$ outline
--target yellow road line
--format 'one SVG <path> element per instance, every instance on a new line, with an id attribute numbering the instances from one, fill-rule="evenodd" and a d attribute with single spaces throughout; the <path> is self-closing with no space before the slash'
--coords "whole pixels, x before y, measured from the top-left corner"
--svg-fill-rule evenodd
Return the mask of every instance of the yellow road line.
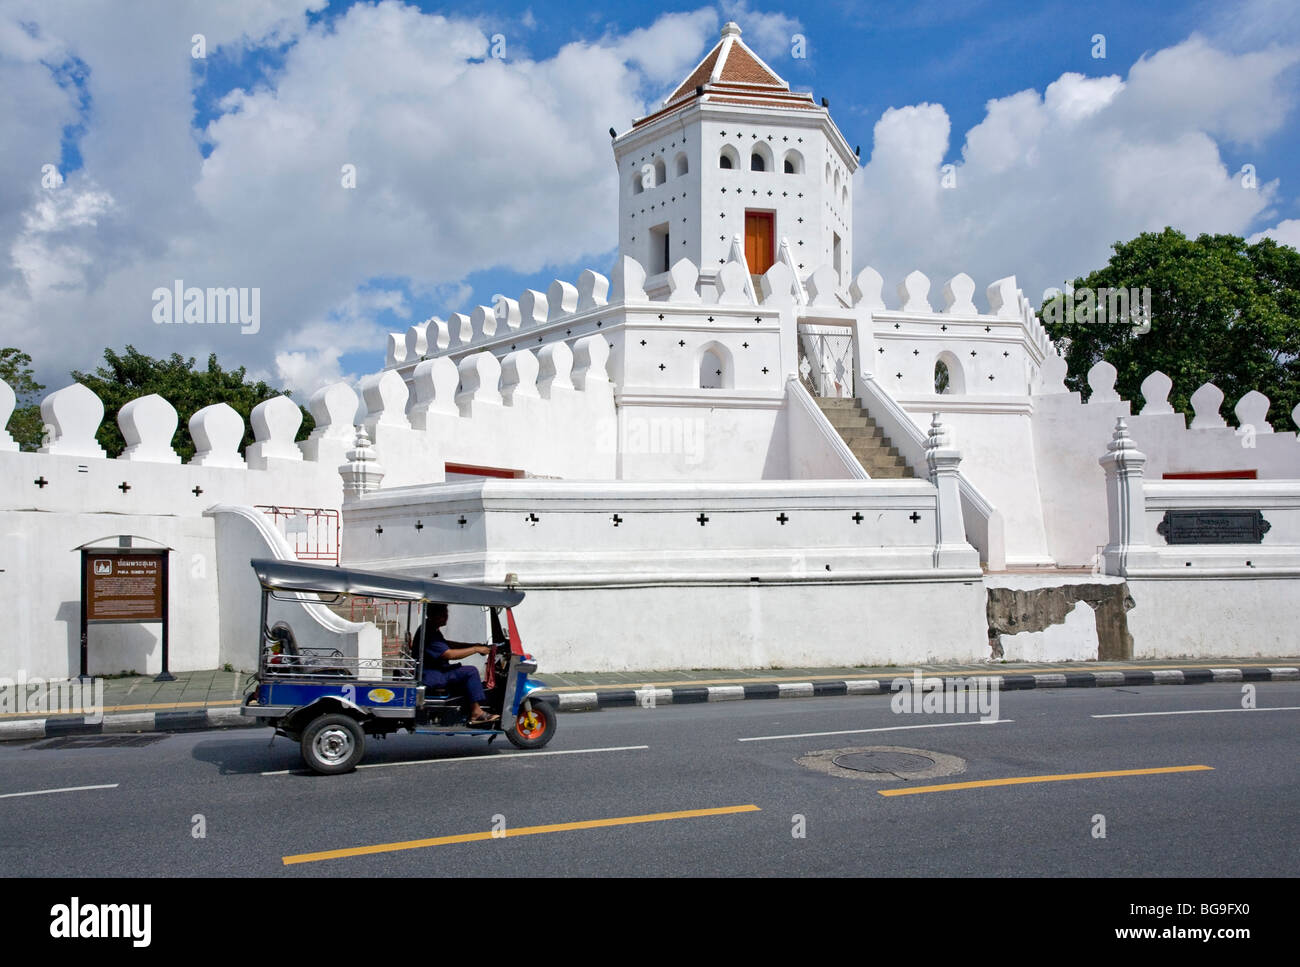
<path id="1" fill-rule="evenodd" d="M 689 810 L 524 827 L 494 831 L 479 832 L 408 841 L 293 855 L 282 857 L 282 863 L 286 865 L 452 844 L 578 830 L 760 811 L 756 805 L 746 805 Z"/>
<path id="2" fill-rule="evenodd" d="M 1019 777 L 941 784 L 937 785 L 877 790 L 882 796 L 900 796 L 934 792 L 1013 785 L 1125 776 L 1150 775 L 1202 771 L 1212 771 L 1213 767 L 1202 765 L 1166 767 L 1157 768 Z"/>

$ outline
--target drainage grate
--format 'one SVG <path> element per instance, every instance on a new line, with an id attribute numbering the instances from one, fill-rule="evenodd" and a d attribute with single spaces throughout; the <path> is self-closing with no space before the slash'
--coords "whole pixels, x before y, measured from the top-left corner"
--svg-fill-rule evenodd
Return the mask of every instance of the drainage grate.
<path id="1" fill-rule="evenodd" d="M 56 737 L 42 741 L 30 747 L 37 750 L 90 749 L 109 748 L 129 748 L 149 746 L 168 737 L 164 734 L 153 733 L 149 734 L 74 735 Z"/>
<path id="2" fill-rule="evenodd" d="M 966 762 L 959 757 L 932 751 L 902 747 L 879 746 L 822 750 L 807 753 L 794 760 L 799 764 L 813 771 L 834 777 L 881 782 L 902 781 L 936 778 L 965 772 Z"/>
<path id="3" fill-rule="evenodd" d="M 936 761 L 930 757 L 908 753 L 879 751 L 866 751 L 845 753 L 834 756 L 831 761 L 837 767 L 861 772 L 890 774 L 900 777 L 905 777 L 910 773 L 924 772 L 934 767 Z"/>

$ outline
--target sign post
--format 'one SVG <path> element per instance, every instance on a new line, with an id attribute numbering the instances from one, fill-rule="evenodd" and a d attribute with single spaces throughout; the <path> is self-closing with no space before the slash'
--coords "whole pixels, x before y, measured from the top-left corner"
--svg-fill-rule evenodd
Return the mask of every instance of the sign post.
<path id="1" fill-rule="evenodd" d="M 129 538 L 125 538 L 125 548 L 107 549 L 81 548 L 81 586 L 80 677 L 88 680 L 88 626 L 92 623 L 146 623 L 161 622 L 162 670 L 154 681 L 172 681 L 175 677 L 169 672 L 168 549 L 130 549 Z"/>

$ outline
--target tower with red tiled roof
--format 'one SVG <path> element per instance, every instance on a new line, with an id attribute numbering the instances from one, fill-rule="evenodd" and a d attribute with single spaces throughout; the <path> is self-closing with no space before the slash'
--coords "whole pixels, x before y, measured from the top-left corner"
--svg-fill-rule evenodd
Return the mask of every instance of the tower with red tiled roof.
<path id="1" fill-rule="evenodd" d="M 752 273 L 761 274 L 782 256 L 783 243 L 788 245 L 789 261 L 802 281 L 819 265 L 829 264 L 838 269 L 841 289 L 849 286 L 851 267 L 851 178 L 858 161 L 825 107 L 808 94 L 796 92 L 742 41 L 740 27 L 728 22 L 717 44 L 655 112 L 639 119 L 612 142 L 619 173 L 619 236 L 621 253 L 633 257 L 646 268 L 650 291 L 665 283 L 655 278 L 684 257 L 701 267 L 701 288 L 707 290 L 738 239 Z"/>

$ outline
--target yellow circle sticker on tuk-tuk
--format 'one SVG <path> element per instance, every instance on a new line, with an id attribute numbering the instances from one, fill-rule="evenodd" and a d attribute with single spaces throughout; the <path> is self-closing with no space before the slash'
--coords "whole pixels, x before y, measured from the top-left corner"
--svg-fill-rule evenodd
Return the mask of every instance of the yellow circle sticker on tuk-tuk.
<path id="1" fill-rule="evenodd" d="M 385 688 L 378 688 L 370 690 L 367 694 L 368 701 L 378 704 L 382 704 L 387 703 L 393 700 L 395 696 L 394 692 Z"/>

